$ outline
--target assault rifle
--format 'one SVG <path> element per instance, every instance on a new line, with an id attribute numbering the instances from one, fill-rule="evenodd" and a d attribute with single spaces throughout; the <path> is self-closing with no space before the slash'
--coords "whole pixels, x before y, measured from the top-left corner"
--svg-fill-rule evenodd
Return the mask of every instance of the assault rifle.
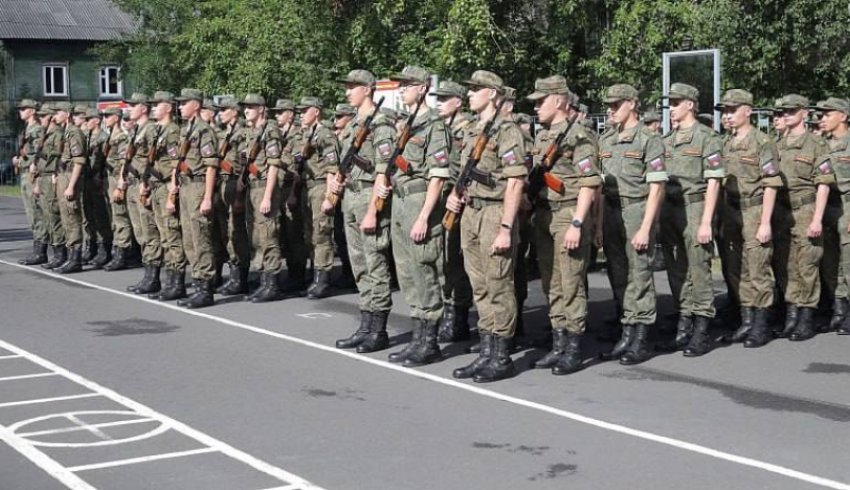
<path id="1" fill-rule="evenodd" d="M 136 137 L 138 133 L 139 126 L 135 124 L 133 131 L 129 137 L 127 147 L 125 151 L 124 160 L 121 171 L 121 180 L 126 183 L 132 164 L 132 160 L 135 156 L 137 149 L 135 142 Z M 126 197 L 125 189 L 118 186 L 113 193 L 113 201 L 116 203 L 120 203 L 124 201 Z"/>
<path id="2" fill-rule="evenodd" d="M 336 180 L 340 185 L 344 183 L 347 174 L 350 173 L 352 167 L 355 163 L 361 148 L 371 131 L 371 124 L 383 103 L 386 97 L 381 97 L 370 114 L 367 117 L 359 128 L 353 139 L 340 164 L 339 171 L 336 176 Z M 331 205 L 335 207 L 340 197 L 336 194 L 328 193 L 327 198 Z"/>
<path id="3" fill-rule="evenodd" d="M 397 167 L 402 173 L 407 174 L 410 168 L 409 162 L 403 157 L 403 153 L 406 146 L 411 137 L 412 127 L 421 106 L 427 95 L 427 84 L 426 91 L 418 99 L 415 109 L 409 116 L 406 124 L 399 135 L 394 152 L 390 158 L 384 174 L 389 180 L 394 174 Z M 377 212 L 382 211 L 386 199 L 378 197 L 375 204 Z"/>
<path id="4" fill-rule="evenodd" d="M 544 185 L 559 194 L 564 194 L 564 183 L 557 177 L 550 172 L 555 162 L 560 156 L 560 148 L 565 138 L 573 126 L 575 119 L 571 117 L 566 127 L 547 148 L 540 165 L 533 168 L 529 176 L 528 197 L 532 198 L 536 197 Z"/>

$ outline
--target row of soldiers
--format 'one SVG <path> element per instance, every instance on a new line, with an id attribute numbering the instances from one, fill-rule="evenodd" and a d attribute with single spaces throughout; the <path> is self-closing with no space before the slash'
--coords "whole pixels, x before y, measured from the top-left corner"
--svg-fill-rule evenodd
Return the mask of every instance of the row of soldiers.
<path id="1" fill-rule="evenodd" d="M 846 271 L 837 265 L 850 256 L 848 218 L 841 211 L 842 193 L 850 189 L 850 173 L 842 183 L 841 162 L 848 158 L 847 101 L 833 98 L 819 103 L 829 143 L 805 130 L 807 99 L 791 94 L 777 104 L 784 126 L 779 144 L 750 124 L 753 95 L 738 88 L 725 93 L 720 106 L 729 135 L 724 139 L 696 120 L 697 88 L 673 83 L 668 96 L 674 130 L 662 137 L 640 120 L 638 91 L 622 83 L 606 90 L 609 124 L 601 137 L 578 122 L 587 112 L 561 75 L 538 79 L 531 95 L 540 128 L 532 138 L 529 124 L 512 113 L 516 94 L 496 73 L 479 70 L 462 84 L 446 80 L 439 83 L 436 110 L 424 104 L 432 74 L 410 65 L 395 76 L 408 119 L 397 121 L 373 100 L 376 78 L 367 70 L 354 70 L 341 80 L 349 104 L 338 106 L 332 126 L 320 123 L 322 100 L 304 96 L 298 105 L 284 98 L 269 108 L 261 95 L 249 94 L 240 102 L 226 96 L 213 108 L 196 89 L 131 96 L 127 122 L 115 111 L 105 111 L 102 131 L 98 114 L 79 114 L 64 103 L 37 110 L 30 100 L 19 105 L 27 125 L 20 160 L 27 166 L 41 215 L 33 211 L 34 251 L 25 263 L 46 262 L 46 244 L 53 245 L 54 257 L 44 265 L 62 274 L 81 270 L 83 231 L 101 244 L 91 263 L 112 271 L 128 266 L 134 237 L 140 246 L 144 278 L 128 290 L 193 308 L 211 305 L 221 263 L 230 262 L 230 278 L 215 291 L 227 295 L 247 293 L 249 266 L 261 273 L 260 286 L 245 298 L 262 303 L 303 288 L 306 257 L 312 260 L 315 275 L 306 293 L 315 298 L 327 295 L 334 243 L 343 243 L 358 291 L 360 322 L 353 333 L 335 344 L 364 354 L 388 348 L 387 319 L 392 306 L 391 281 L 393 267 L 413 324 L 411 341 L 388 359 L 413 368 L 441 359 L 440 342 L 469 339 L 469 307 L 477 307 L 480 342 L 469 349 L 479 356 L 452 375 L 485 383 L 514 375 L 511 349 L 527 291 L 523 256 L 534 242 L 552 330 L 552 349 L 534 365 L 560 375 L 580 370 L 587 313 L 587 269 L 594 246 L 604 248 L 622 333 L 607 357 L 629 366 L 652 357 L 651 330 L 656 321 L 656 294 L 650 265 L 657 224 L 679 322 L 673 346 L 688 356 L 701 356 L 713 348 L 708 329 L 715 312 L 710 267 L 716 232 L 731 299 L 740 306 L 741 324 L 732 338 L 750 348 L 765 345 L 772 335 L 767 315 L 777 286 L 788 309 L 782 335 L 801 341 L 815 335 L 812 316 L 821 294 L 821 275 L 834 287 L 834 327 L 848 334 Z M 196 291 L 187 298 L 184 278 L 188 264 Z M 821 263 L 825 241 L 832 239 L 834 257 Z M 277 280 L 284 259 L 289 273 L 282 292 Z M 218 110 L 218 127 L 205 112 L 205 108 Z M 181 129 L 174 121 L 175 104 L 184 122 Z M 343 225 L 334 234 L 333 215 Z"/>

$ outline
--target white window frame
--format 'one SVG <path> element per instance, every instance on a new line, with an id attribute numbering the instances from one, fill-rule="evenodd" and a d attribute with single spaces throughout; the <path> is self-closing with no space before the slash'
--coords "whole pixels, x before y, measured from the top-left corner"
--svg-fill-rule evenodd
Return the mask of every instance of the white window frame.
<path id="1" fill-rule="evenodd" d="M 42 83 L 43 93 L 45 97 L 68 97 L 70 79 L 69 76 L 69 68 L 67 63 L 44 63 L 42 66 Z M 47 72 L 49 68 L 51 71 L 51 84 L 52 86 L 53 70 L 57 69 L 57 68 L 62 70 L 63 76 L 63 90 L 59 92 L 52 90 L 48 93 L 48 81 Z M 56 88 L 51 86 L 51 90 Z"/>
<path id="2" fill-rule="evenodd" d="M 98 90 L 100 98 L 119 98 L 123 97 L 123 83 L 120 77 L 120 67 L 115 65 L 105 65 L 100 67 L 98 74 Z M 103 90 L 104 85 L 109 85 L 109 70 L 115 70 L 115 78 L 117 82 L 117 92 L 108 92 Z"/>

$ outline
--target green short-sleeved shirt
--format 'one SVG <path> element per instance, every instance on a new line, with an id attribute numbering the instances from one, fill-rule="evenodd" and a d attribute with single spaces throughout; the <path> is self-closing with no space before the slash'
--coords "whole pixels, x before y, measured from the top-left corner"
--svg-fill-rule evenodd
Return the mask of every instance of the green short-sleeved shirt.
<path id="1" fill-rule="evenodd" d="M 148 149 L 155 144 L 157 137 L 158 128 L 156 123 L 148 119 L 143 125 L 137 126 L 137 130 L 131 133 L 131 140 L 130 144 L 136 149 L 131 163 L 132 168 L 141 176 L 144 172 L 147 162 Z"/>
<path id="2" fill-rule="evenodd" d="M 154 175 L 155 178 L 161 178 L 166 181 L 170 180 L 171 176 L 176 168 L 178 163 L 178 154 L 180 143 L 180 127 L 172 121 L 165 125 L 159 125 L 154 135 L 157 137 L 153 143 L 155 148 L 155 158 L 153 168 L 159 175 Z"/>
<path id="3" fill-rule="evenodd" d="M 410 165 L 406 175 L 398 169 L 395 174 L 397 184 L 402 185 L 414 180 L 428 180 L 432 178 L 448 179 L 450 175 L 450 136 L 447 128 L 435 110 L 430 109 L 417 116 L 412 126 L 409 139 L 401 155 Z"/>
<path id="4" fill-rule="evenodd" d="M 324 179 L 328 173 L 335 174 L 339 172 L 340 148 L 339 142 L 333 131 L 323 124 L 316 122 L 315 133 L 312 126 L 308 128 L 302 128 L 294 133 L 291 144 L 287 145 L 294 158 L 303 154 L 306 148 L 307 138 L 311 138 L 309 144 L 313 152 L 304 164 L 302 177 L 308 180 Z"/>
<path id="5" fill-rule="evenodd" d="M 353 164 L 350 169 L 350 179 L 355 180 L 373 182 L 375 177 L 376 173 L 386 171 L 388 161 L 394 150 L 394 140 L 396 132 L 394 125 L 385 115 L 378 113 L 373 120 L 370 132 L 357 155 L 374 167 L 371 172 L 367 172 L 359 166 Z M 366 118 L 358 115 L 345 128 L 340 139 L 341 143 L 341 155 L 346 155 L 357 133 L 364 123 Z"/>
<path id="6" fill-rule="evenodd" d="M 109 138 L 110 151 L 106 161 L 107 165 L 112 172 L 118 172 L 125 158 L 129 140 L 129 136 L 126 132 L 119 128 L 110 131 Z"/>
<path id="7" fill-rule="evenodd" d="M 830 155 L 832 168 L 835 173 L 836 185 L 841 194 L 850 194 L 850 133 L 841 138 L 831 138 L 827 140 L 830 150 Z"/>
<path id="8" fill-rule="evenodd" d="M 528 169 L 525 164 L 527 153 L 525 138 L 521 130 L 511 117 L 498 116 L 494 123 L 495 133 L 489 140 L 477 166 L 478 170 L 490 175 L 496 184 L 491 188 L 474 180 L 469 187 L 469 197 L 497 200 L 503 200 L 508 178 L 517 178 L 524 179 L 528 174 Z M 464 149 L 462 155 L 462 161 L 467 161 L 486 123 L 481 121 L 469 125 L 464 137 Z"/>
<path id="9" fill-rule="evenodd" d="M 789 197 L 798 199 L 809 197 L 815 194 L 817 185 L 823 184 L 830 185 L 835 184 L 835 177 L 832 167 L 829 147 L 824 139 L 807 131 L 800 135 L 784 137 L 778 144 L 778 149 L 780 157 L 780 166 L 788 192 Z"/>
<path id="10" fill-rule="evenodd" d="M 764 188 L 771 187 L 778 188 L 783 187 L 780 171 L 779 158 L 775 142 L 769 136 L 755 128 L 751 128 L 747 135 L 737 141 L 732 135 L 724 141 L 723 157 L 726 168 L 725 191 L 728 197 L 733 200 L 744 200 L 759 197 L 763 195 Z"/>
<path id="11" fill-rule="evenodd" d="M 48 128 L 45 143 L 42 154 L 42 157 L 38 164 L 38 169 L 40 173 L 55 173 L 58 168 L 58 163 L 61 156 L 62 140 L 64 133 L 64 129 L 60 126 L 56 124 L 51 124 Z"/>
<path id="12" fill-rule="evenodd" d="M 64 145 L 60 161 L 66 165 L 66 171 L 70 172 L 72 168 L 71 164 L 84 166 L 87 162 L 87 154 L 88 150 L 86 144 L 86 138 L 81 128 L 73 124 L 68 124 L 65 129 L 64 136 Z"/>
<path id="13" fill-rule="evenodd" d="M 649 184 L 655 182 L 666 182 L 668 178 L 663 156 L 664 152 L 663 143 L 660 136 L 645 127 L 641 122 L 635 126 L 621 131 L 612 128 L 604 133 L 600 139 L 599 159 L 604 181 L 603 191 L 608 197 L 646 198 L 649 193 Z"/>
<path id="14" fill-rule="evenodd" d="M 237 121 L 232 124 L 225 127 L 213 128 L 216 134 L 219 144 L 218 148 L 222 150 L 222 145 L 226 146 L 223 155 L 219 155 L 221 159 L 220 166 L 220 173 L 228 175 L 240 175 L 242 170 L 242 163 L 239 157 L 239 148 L 244 137 L 243 128 Z M 227 162 L 230 168 L 228 169 L 224 162 Z M 227 140 L 226 144 L 223 142 Z"/>
<path id="15" fill-rule="evenodd" d="M 28 124 L 24 131 L 23 140 L 22 142 L 24 157 L 20 159 L 18 166 L 22 171 L 34 161 L 41 140 L 45 133 L 44 128 L 37 122 L 32 123 Z"/>
<path id="16" fill-rule="evenodd" d="M 714 131 L 702 124 L 696 122 L 688 128 L 679 128 L 667 134 L 663 139 L 665 146 L 664 162 L 668 175 L 668 180 L 666 184 L 666 195 L 674 198 L 689 195 L 706 193 L 708 179 L 721 179 L 725 177 L 725 168 L 722 156 L 722 140 Z"/>
<path id="17" fill-rule="evenodd" d="M 252 147 L 257 142 L 260 146 L 254 165 L 256 166 L 261 178 L 264 178 L 270 166 L 281 168 L 282 164 L 281 158 L 284 148 L 276 122 L 272 120 L 266 122 L 263 126 L 255 128 L 253 127 L 247 127 L 242 130 L 243 138 L 240 139 L 240 158 L 247 162 Z"/>
<path id="18" fill-rule="evenodd" d="M 598 155 L 598 148 L 594 140 L 589 137 L 586 128 L 579 124 L 573 124 L 569 131 L 563 139 L 556 153 L 557 157 L 549 172 L 559 178 L 564 184 L 564 193 L 560 194 L 544 185 L 537 196 L 549 201 L 560 201 L 577 200 L 581 187 L 596 187 L 602 185 L 602 180 L 597 163 Z M 533 165 L 538 166 L 543 165 L 543 160 L 549 148 L 567 128 L 569 121 L 565 120 L 537 132 L 533 151 Z"/>

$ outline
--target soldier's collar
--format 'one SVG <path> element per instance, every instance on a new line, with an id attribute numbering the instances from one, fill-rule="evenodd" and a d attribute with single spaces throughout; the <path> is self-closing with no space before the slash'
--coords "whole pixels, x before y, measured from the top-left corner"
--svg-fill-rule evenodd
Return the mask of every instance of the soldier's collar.
<path id="1" fill-rule="evenodd" d="M 626 142 L 632 142 L 635 138 L 638 132 L 642 127 L 640 123 L 631 128 L 625 128 L 617 133 L 617 141 L 621 143 Z"/>
<path id="2" fill-rule="evenodd" d="M 804 147 L 805 143 L 809 138 L 811 134 L 807 129 L 805 132 L 799 135 L 790 135 L 790 134 L 785 137 L 785 147 L 790 148 L 799 149 Z"/>
<path id="3" fill-rule="evenodd" d="M 697 122 L 688 128 L 678 128 L 674 134 L 674 144 L 684 144 L 692 142 L 696 131 L 696 125 L 700 123 Z"/>

